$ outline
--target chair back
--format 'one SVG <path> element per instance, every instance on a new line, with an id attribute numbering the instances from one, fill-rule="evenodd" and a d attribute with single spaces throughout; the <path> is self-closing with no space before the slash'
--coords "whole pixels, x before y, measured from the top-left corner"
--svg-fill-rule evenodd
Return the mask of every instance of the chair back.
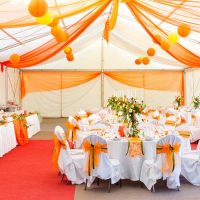
<path id="1" fill-rule="evenodd" d="M 67 123 L 66 121 L 66 126 L 68 130 L 67 131 L 67 139 L 72 142 L 76 141 L 77 137 L 77 130 L 79 130 L 79 126 L 78 122 L 74 117 L 70 116 L 69 117 Z"/>
<path id="2" fill-rule="evenodd" d="M 96 134 L 93 134 L 86 137 L 83 142 L 83 148 L 85 153 L 85 157 L 84 172 L 85 172 L 87 177 L 98 177 L 103 179 L 107 179 L 112 176 L 111 175 L 112 171 L 112 167 L 107 153 L 107 144 L 106 140 Z"/>
<path id="3" fill-rule="evenodd" d="M 56 126 L 54 132 L 54 144 L 52 158 L 53 167 L 56 169 L 58 169 L 58 160 L 60 153 L 60 152 L 62 149 L 68 151 L 69 151 L 69 146 L 65 136 L 65 133 L 62 127 L 58 126 Z"/>
<path id="4" fill-rule="evenodd" d="M 162 172 L 163 173 L 165 177 L 171 176 L 174 171 L 174 170 L 179 171 L 180 171 L 181 166 L 180 163 L 180 155 L 179 155 L 181 144 L 181 138 L 175 135 L 168 135 L 158 141 L 157 144 L 156 148 L 157 152 L 157 159 L 156 161 L 160 167 Z"/>

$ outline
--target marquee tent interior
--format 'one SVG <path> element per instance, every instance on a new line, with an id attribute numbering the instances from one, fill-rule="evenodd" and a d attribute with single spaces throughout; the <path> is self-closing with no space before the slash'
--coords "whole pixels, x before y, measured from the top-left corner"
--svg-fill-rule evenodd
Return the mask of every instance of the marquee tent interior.
<path id="1" fill-rule="evenodd" d="M 200 173 L 199 163 L 200 159 L 200 0 L 0 0 L 0 190 L 2 199 L 10 200 L 17 199 L 21 200 L 32 199 L 67 199 L 71 200 L 78 199 L 143 199 L 199 199 Z M 109 193 L 112 186 L 113 193 L 105 195 L 104 186 Z M 172 188 L 175 192 L 169 192 Z"/>
<path id="2" fill-rule="evenodd" d="M 56 117 L 67 116 L 82 108 L 105 106 L 108 97 L 115 94 L 120 94 L 132 95 L 143 100 L 148 105 L 160 105 L 171 106 L 175 96 L 181 93 L 185 95 L 185 103 L 189 105 L 193 96 L 198 95 L 199 87 L 199 71 L 192 67 L 199 68 L 199 41 L 199 13 L 195 12 L 198 8 L 198 2 L 194 1 L 190 2 L 178 1 L 169 2 L 165 1 L 126 1 L 122 2 L 105 0 L 101 1 L 93 0 L 87 1 L 79 0 L 73 2 L 69 1 L 56 0 L 48 1 L 49 8 L 54 16 L 60 16 L 60 24 L 68 33 L 72 32 L 73 38 L 65 43 L 57 43 L 50 33 L 50 27 L 46 25 L 39 25 L 28 12 L 27 7 L 29 1 L 12 0 L 12 1 L 1 1 L 0 18 L 1 61 L 2 71 L 0 77 L 2 94 L 0 98 L 1 104 L 5 104 L 9 100 L 22 104 L 23 109 L 40 112 L 44 117 Z M 152 41 L 152 34 L 161 32 L 162 35 L 177 31 L 177 26 L 184 22 L 191 25 L 192 31 L 189 37 L 179 39 L 179 44 L 173 45 L 168 52 Z M 146 50 L 151 47 L 155 48 L 156 54 L 147 65 L 136 65 L 134 61 L 139 57 L 146 55 Z M 27 56 L 38 56 L 33 54 L 35 48 L 42 52 L 42 48 L 47 48 L 50 43 L 54 43 L 58 46 L 42 58 L 43 52 L 38 60 Z M 103 37 L 105 25 L 109 18 L 117 25 L 109 32 L 109 43 Z M 62 50 L 67 44 L 72 48 L 75 58 L 73 62 L 68 62 Z M 21 62 L 16 65 L 10 65 L 9 56 L 14 53 L 21 55 Z M 34 82 L 43 77 L 33 92 L 28 90 Z M 62 78 L 53 77 L 49 80 L 45 76 L 51 76 L 55 70 L 58 76 L 63 71 Z M 136 76 L 140 83 L 128 80 L 130 73 Z M 52 88 L 48 86 L 58 84 L 58 82 L 65 82 L 64 86 Z M 182 59 L 181 53 L 186 56 L 193 56 L 187 59 Z M 77 72 L 83 72 L 77 76 L 81 80 L 76 80 Z M 118 12 L 117 17 L 114 21 L 114 12 Z M 70 86 L 69 81 L 76 83 Z M 13 14 L 13 7 L 16 8 Z M 180 49 L 180 53 L 176 55 Z"/>

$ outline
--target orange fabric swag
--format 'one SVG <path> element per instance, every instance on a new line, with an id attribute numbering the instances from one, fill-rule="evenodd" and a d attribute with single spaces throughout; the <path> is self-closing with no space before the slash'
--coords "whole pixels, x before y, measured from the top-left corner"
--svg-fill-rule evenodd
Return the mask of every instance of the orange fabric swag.
<path id="1" fill-rule="evenodd" d="M 95 78 L 100 75 L 100 72 L 53 72 L 48 71 L 46 72 L 38 71 L 32 72 L 34 71 L 28 71 L 26 72 L 22 72 L 21 83 L 21 98 L 25 97 L 26 94 L 34 92 L 40 92 L 56 90 L 64 89 L 80 85 L 89 81 Z"/>
<path id="2" fill-rule="evenodd" d="M 105 72 L 105 75 L 117 81 L 130 86 L 152 90 L 171 91 L 173 91 L 180 92 L 182 95 L 184 90 L 184 85 L 183 72 L 179 71 L 125 71 L 119 71 L 117 72 Z"/>

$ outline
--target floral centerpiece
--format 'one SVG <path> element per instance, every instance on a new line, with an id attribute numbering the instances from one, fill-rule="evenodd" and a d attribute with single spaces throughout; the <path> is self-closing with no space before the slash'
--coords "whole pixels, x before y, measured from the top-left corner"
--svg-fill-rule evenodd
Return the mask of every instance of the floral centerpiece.
<path id="1" fill-rule="evenodd" d="M 141 113 L 145 107 L 146 106 L 142 103 L 144 102 L 138 102 L 136 99 L 132 98 L 127 98 L 126 96 L 122 97 L 119 97 L 113 96 L 109 98 L 108 99 L 107 107 L 110 107 L 112 111 L 116 112 L 115 113 L 118 117 L 119 121 L 124 123 L 127 127 L 129 131 L 128 135 L 131 136 L 135 136 L 139 134 L 138 126 L 138 122 L 136 114 L 141 114 Z"/>
<path id="2" fill-rule="evenodd" d="M 200 107 L 200 97 L 199 96 L 195 96 L 197 97 L 194 97 L 192 103 L 194 108 L 197 109 Z"/>
<path id="3" fill-rule="evenodd" d="M 175 104 L 176 109 L 179 109 L 183 103 L 184 99 L 183 97 L 179 95 L 179 96 L 176 97 L 174 102 Z"/>

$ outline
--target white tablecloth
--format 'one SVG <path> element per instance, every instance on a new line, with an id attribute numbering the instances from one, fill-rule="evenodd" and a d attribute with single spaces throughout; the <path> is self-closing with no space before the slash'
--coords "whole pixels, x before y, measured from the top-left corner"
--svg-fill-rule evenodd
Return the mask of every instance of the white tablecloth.
<path id="1" fill-rule="evenodd" d="M 10 151 L 14 148 L 16 147 L 17 143 L 15 133 L 14 126 L 12 122 L 8 123 L 4 125 L 0 126 L 0 157 L 1 157 L 5 154 Z"/>
<path id="2" fill-rule="evenodd" d="M 27 117 L 26 116 L 27 125 L 29 126 L 28 131 L 28 138 L 30 138 L 34 135 L 40 131 L 40 123 L 38 117 L 38 115 L 36 114 L 32 114 L 34 115 L 31 115 Z"/>
<path id="3" fill-rule="evenodd" d="M 115 140 L 107 139 L 108 149 L 109 156 L 114 159 L 118 159 L 121 165 L 121 178 L 124 179 L 129 179 L 133 181 L 135 181 L 139 180 L 142 164 L 145 159 L 154 159 L 156 156 L 156 146 L 157 140 L 147 141 L 143 141 L 143 150 L 144 156 L 139 157 L 135 157 L 133 158 L 128 155 L 125 154 L 127 154 L 128 146 L 128 140 L 123 138 L 119 140 Z M 77 135 L 78 135 L 78 139 L 76 142 L 76 147 L 81 149 L 81 145 L 84 139 L 89 133 L 90 132 L 83 132 L 79 131 Z"/>

